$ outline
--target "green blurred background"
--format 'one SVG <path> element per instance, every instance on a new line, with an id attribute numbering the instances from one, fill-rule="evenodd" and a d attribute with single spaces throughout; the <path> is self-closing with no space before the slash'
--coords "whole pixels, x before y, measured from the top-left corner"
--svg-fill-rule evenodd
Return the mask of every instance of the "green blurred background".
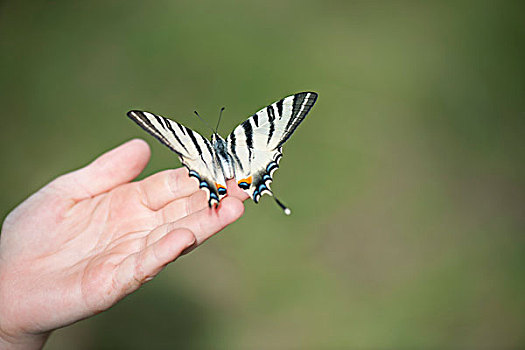
<path id="1" fill-rule="evenodd" d="M 259 204 L 247 203 L 244 217 L 193 253 L 172 264 L 158 278 L 105 313 L 52 334 L 46 349 L 226 348 L 231 349 L 355 348 L 362 349 L 417 348 L 453 349 L 518 348 L 525 346 L 525 209 L 524 123 L 525 111 L 525 7 L 522 1 L 435 2 L 393 1 L 11 1 L 0 2 L 0 98 L 2 124 L 0 128 L 1 184 L 0 212 L 3 217 L 24 198 L 58 175 L 82 166 L 101 153 L 133 137 L 143 137 L 152 146 L 152 159 L 141 178 L 166 168 L 181 166 L 176 156 L 124 116 L 129 109 L 145 109 L 168 116 L 209 136 L 206 127 L 191 114 L 195 108 L 213 125 L 221 106 L 226 106 L 221 131 L 223 135 L 260 108 L 296 91 L 311 90 L 320 93 L 316 106 L 286 146 L 273 189 L 294 212 L 286 218 L 268 196 Z"/>

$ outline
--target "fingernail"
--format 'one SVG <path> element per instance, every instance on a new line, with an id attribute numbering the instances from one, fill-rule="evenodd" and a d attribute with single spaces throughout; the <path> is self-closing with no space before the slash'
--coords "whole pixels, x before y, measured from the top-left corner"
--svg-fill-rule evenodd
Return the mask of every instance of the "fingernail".
<path id="1" fill-rule="evenodd" d="M 189 253 L 197 247 L 197 245 L 192 245 L 188 247 L 181 252 L 181 256 L 184 255 L 188 254 Z"/>
<path id="2" fill-rule="evenodd" d="M 193 234 L 192 236 L 192 240 L 188 242 L 186 246 L 187 248 L 193 246 L 196 242 L 196 238 Z"/>
<path id="3" fill-rule="evenodd" d="M 187 244 L 185 249 L 181 252 L 181 255 L 184 255 L 190 252 L 198 246 L 197 243 L 196 239 L 197 238 L 193 237 L 193 240 Z"/>

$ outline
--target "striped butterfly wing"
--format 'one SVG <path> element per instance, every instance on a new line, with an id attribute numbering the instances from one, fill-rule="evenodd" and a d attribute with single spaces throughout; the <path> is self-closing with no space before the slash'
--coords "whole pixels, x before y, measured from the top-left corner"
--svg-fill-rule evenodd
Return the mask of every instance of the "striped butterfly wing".
<path id="1" fill-rule="evenodd" d="M 157 139 L 162 143 L 167 146 L 178 155 L 181 162 L 189 171 L 189 175 L 195 177 L 199 182 L 199 187 L 204 189 L 208 195 L 208 203 L 210 207 L 214 204 L 218 204 L 220 200 L 226 195 L 226 182 L 214 155 L 214 151 L 209 141 L 198 133 L 174 121 L 149 112 L 133 110 L 127 113 L 128 117 Z"/>
<path id="2" fill-rule="evenodd" d="M 235 176 L 239 186 L 257 203 L 263 194 L 274 195 L 270 188 L 273 173 L 277 168 L 282 155 L 282 146 L 294 132 L 298 126 L 302 122 L 317 99 L 317 94 L 313 92 L 303 92 L 289 96 L 262 109 L 238 126 L 227 138 L 228 150 L 234 159 L 235 167 Z"/>

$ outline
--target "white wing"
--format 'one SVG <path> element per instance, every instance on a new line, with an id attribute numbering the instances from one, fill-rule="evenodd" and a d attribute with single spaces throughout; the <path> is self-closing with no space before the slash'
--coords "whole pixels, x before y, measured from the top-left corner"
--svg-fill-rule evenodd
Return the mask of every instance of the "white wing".
<path id="1" fill-rule="evenodd" d="M 281 147 L 288 139 L 303 120 L 317 99 L 317 94 L 313 92 L 302 92 L 294 95 L 289 96 L 262 109 L 237 127 L 227 138 L 228 150 L 234 159 L 236 180 L 241 188 L 257 203 L 262 194 L 274 195 L 270 188 L 273 173 L 278 167 L 279 160 L 282 156 Z"/>
<path id="2" fill-rule="evenodd" d="M 226 193 L 226 182 L 220 168 L 216 163 L 213 149 L 209 141 L 199 134 L 172 120 L 147 112 L 134 110 L 127 113 L 128 117 L 134 121 L 145 130 L 171 149 L 178 154 L 182 164 L 187 167 L 189 171 L 189 175 L 197 178 L 199 182 L 199 186 L 207 191 L 208 195 L 208 203 L 210 207 L 213 203 L 217 204 Z"/>

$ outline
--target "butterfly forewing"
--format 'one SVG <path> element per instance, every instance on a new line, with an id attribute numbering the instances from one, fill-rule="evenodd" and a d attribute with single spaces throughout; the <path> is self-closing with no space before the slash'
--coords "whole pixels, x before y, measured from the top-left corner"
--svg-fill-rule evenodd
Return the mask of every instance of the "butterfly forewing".
<path id="1" fill-rule="evenodd" d="M 199 187 L 205 189 L 208 193 L 208 202 L 210 206 L 215 203 L 217 204 L 225 194 L 225 190 L 220 190 L 220 188 L 226 189 L 226 182 L 220 168 L 216 162 L 213 149 L 209 141 L 198 133 L 174 121 L 152 113 L 134 110 L 127 113 L 128 117 L 171 149 L 178 154 L 182 164 L 187 167 L 189 171 L 189 175 L 195 177 L 199 182 Z"/>
<path id="2" fill-rule="evenodd" d="M 227 138 L 228 149 L 236 164 L 236 180 L 241 188 L 257 203 L 261 195 L 266 193 L 272 195 L 270 187 L 273 172 L 278 168 L 278 164 L 282 156 L 281 147 L 292 134 L 303 120 L 317 99 L 317 94 L 313 92 L 302 92 L 282 99 L 262 109 L 237 127 Z"/>

